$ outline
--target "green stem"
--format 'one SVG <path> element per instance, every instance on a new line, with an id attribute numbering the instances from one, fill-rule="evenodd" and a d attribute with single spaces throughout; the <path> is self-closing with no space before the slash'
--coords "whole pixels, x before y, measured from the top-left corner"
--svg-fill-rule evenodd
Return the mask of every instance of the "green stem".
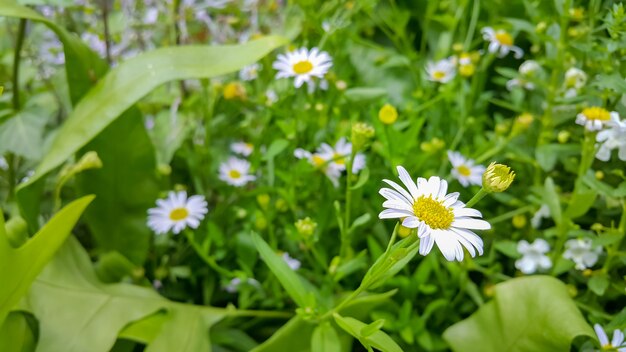
<path id="1" fill-rule="evenodd" d="M 347 164 L 346 166 L 347 170 L 346 190 L 345 197 L 346 201 L 345 208 L 343 224 L 343 230 L 342 234 L 341 243 L 340 256 L 343 258 L 347 258 L 349 253 L 350 245 L 350 233 L 349 226 L 350 228 L 351 206 L 351 196 L 352 171 L 352 167 L 356 153 L 356 148 L 353 147 Z"/>
<path id="2" fill-rule="evenodd" d="M 232 277 L 233 275 L 227 270 L 221 267 L 215 262 L 214 258 L 210 257 L 195 240 L 193 232 L 187 230 L 184 231 L 189 243 L 201 259 L 207 264 L 214 270 L 220 274 L 226 277 Z"/>
<path id="3" fill-rule="evenodd" d="M 466 203 L 465 207 L 469 207 L 468 208 L 474 205 L 488 194 L 490 193 L 483 188 L 482 188 Z"/>
<path id="4" fill-rule="evenodd" d="M 529 206 L 522 207 L 506 213 L 490 219 L 489 224 L 493 224 L 504 221 L 508 219 L 512 218 L 517 215 L 525 213 L 531 211 L 534 207 L 534 205 L 527 205 Z"/>
<path id="5" fill-rule="evenodd" d="M 474 0 L 472 11 L 472 13 L 470 23 L 468 27 L 467 33 L 464 44 L 464 50 L 469 50 L 476 26 L 480 11 L 480 0 Z"/>
<path id="6" fill-rule="evenodd" d="M 20 109 L 19 82 L 19 72 L 21 51 L 25 37 L 26 19 L 20 19 L 17 36 L 14 52 L 13 73 L 13 97 L 12 101 L 14 110 L 17 111 Z"/>

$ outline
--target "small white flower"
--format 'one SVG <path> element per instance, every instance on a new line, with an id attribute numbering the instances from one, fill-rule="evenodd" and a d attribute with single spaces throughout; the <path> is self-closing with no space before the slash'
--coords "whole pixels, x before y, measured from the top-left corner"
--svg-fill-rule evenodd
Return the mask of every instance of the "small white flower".
<path id="1" fill-rule="evenodd" d="M 482 186 L 482 176 L 485 171 L 485 167 L 481 165 L 475 165 L 475 161 L 464 157 L 459 152 L 447 151 L 448 157 L 453 167 L 451 172 L 452 176 L 460 182 L 462 186 L 467 187 L 470 185 L 475 185 Z"/>
<path id="2" fill-rule="evenodd" d="M 310 51 L 306 48 L 301 48 L 297 50 L 283 54 L 278 55 L 277 59 L 273 64 L 273 68 L 279 71 L 276 76 L 277 79 L 284 78 L 295 77 L 294 84 L 296 88 L 302 87 L 303 83 L 313 84 L 313 76 L 321 80 L 332 66 L 332 58 L 324 51 L 320 52 L 319 49 L 314 47 Z"/>
<path id="3" fill-rule="evenodd" d="M 509 80 L 506 84 L 507 89 L 511 90 L 515 87 L 520 86 L 528 90 L 533 90 L 536 86 L 529 80 L 535 77 L 541 71 L 541 67 L 536 61 L 532 60 L 527 60 L 521 64 L 518 70 L 521 76 L 521 77 Z"/>
<path id="4" fill-rule="evenodd" d="M 239 71 L 239 76 L 240 80 L 245 81 L 251 81 L 257 78 L 258 77 L 258 73 L 261 69 L 262 68 L 261 64 L 257 63 L 256 63 L 246 66 Z"/>
<path id="5" fill-rule="evenodd" d="M 610 343 L 607 335 L 604 330 L 599 324 L 595 324 L 594 328 L 602 349 L 602 351 L 618 350 L 616 351 L 621 352 L 626 352 L 626 345 L 624 342 L 624 333 L 620 330 L 616 328 L 613 332 L 613 337 Z"/>
<path id="6" fill-rule="evenodd" d="M 566 91 L 565 96 L 569 98 L 575 97 L 580 89 L 583 88 L 586 83 L 588 78 L 586 73 L 580 69 L 573 67 L 566 71 L 564 84 Z"/>
<path id="7" fill-rule="evenodd" d="M 428 80 L 441 83 L 447 83 L 455 77 L 456 73 L 456 66 L 454 60 L 447 59 L 443 59 L 436 62 L 429 61 L 426 66 L 426 71 L 428 75 Z"/>
<path id="8" fill-rule="evenodd" d="M 234 157 L 230 157 L 229 159 L 221 164 L 219 168 L 219 178 L 223 181 L 233 186 L 241 187 L 247 184 L 247 183 L 255 180 L 256 176 L 249 174 L 250 170 L 250 164 L 248 161 Z"/>
<path id="9" fill-rule="evenodd" d="M 544 254 L 550 250 L 549 244 L 544 239 L 536 239 L 531 245 L 525 240 L 518 241 L 517 250 L 523 257 L 515 262 L 515 267 L 523 273 L 526 274 L 532 274 L 539 270 L 546 270 L 552 268 L 552 262 L 550 258 Z"/>
<path id="10" fill-rule="evenodd" d="M 246 284 L 256 288 L 260 288 L 260 284 L 256 279 L 252 278 L 250 278 L 246 279 L 245 283 L 239 278 L 237 277 L 231 280 L 228 285 L 224 286 L 224 290 L 232 294 L 237 293 L 241 285 Z"/>
<path id="11" fill-rule="evenodd" d="M 297 148 L 294 152 L 294 156 L 299 159 L 307 159 L 310 164 L 324 172 L 335 188 L 339 187 L 339 179 L 341 175 L 342 169 L 338 168 L 338 165 L 332 161 L 333 153 L 328 153 L 327 148 L 333 149 L 324 142 L 315 154 L 301 148 Z M 319 152 L 321 148 L 324 152 Z"/>
<path id="12" fill-rule="evenodd" d="M 596 141 L 598 142 L 599 148 L 596 154 L 596 158 L 603 161 L 609 161 L 611 156 L 611 151 L 618 148 L 618 158 L 623 161 L 626 161 L 626 120 L 620 121 L 618 115 L 613 115 L 611 121 L 607 124 L 607 128 L 599 132 L 596 137 Z"/>
<path id="13" fill-rule="evenodd" d="M 484 39 L 490 42 L 488 47 L 488 51 L 498 55 L 498 57 L 502 57 L 506 56 L 509 52 L 513 52 L 515 58 L 520 59 L 524 53 L 522 49 L 514 45 L 514 40 L 511 34 L 503 30 L 498 30 L 496 31 L 490 27 L 486 27 L 481 30 Z"/>
<path id="14" fill-rule="evenodd" d="M 574 239 L 568 240 L 565 244 L 566 250 L 563 255 L 564 258 L 572 260 L 576 265 L 576 269 L 583 270 L 592 267 L 597 261 L 602 251 L 602 247 L 592 248 L 592 240 L 588 239 Z"/>
<path id="15" fill-rule="evenodd" d="M 285 262 L 291 269 L 295 271 L 299 269 L 301 266 L 301 262 L 298 260 L 293 258 L 286 252 L 285 251 L 282 255 L 282 257 Z"/>
<path id="16" fill-rule="evenodd" d="M 204 196 L 196 195 L 187 198 L 187 193 L 184 191 L 175 192 L 170 190 L 166 199 L 160 199 L 156 201 L 157 207 L 148 210 L 148 226 L 158 234 L 164 234 L 171 230 L 175 234 L 177 234 L 187 227 L 194 229 L 198 227 L 200 223 L 208 212 L 207 203 Z"/>
<path id="17" fill-rule="evenodd" d="M 550 210 L 548 206 L 544 204 L 543 204 L 533 216 L 531 219 L 531 224 L 533 228 L 538 229 L 541 225 L 542 219 L 545 218 L 550 218 L 551 216 Z"/>
<path id="18" fill-rule="evenodd" d="M 265 93 L 266 101 L 266 105 L 270 106 L 274 104 L 274 103 L 278 101 L 278 97 L 277 93 L 273 90 L 272 89 L 268 89 Z"/>
<path id="19" fill-rule="evenodd" d="M 240 141 L 241 142 L 236 142 L 231 144 L 230 147 L 231 151 L 234 153 L 247 157 L 253 152 L 254 148 L 255 147 L 251 144 Z"/>
<path id="20" fill-rule="evenodd" d="M 604 108 L 598 107 L 589 107 L 582 110 L 582 112 L 577 115 L 575 123 L 580 125 L 585 126 L 586 130 L 591 131 L 598 131 L 604 128 L 608 124 L 612 121 L 619 121 L 620 119 L 619 115 L 616 111 L 610 112 Z"/>
<path id="21" fill-rule="evenodd" d="M 387 199 L 383 204 L 384 209 L 379 215 L 380 219 L 400 218 L 404 227 L 415 228 L 420 239 L 419 252 L 423 256 L 429 253 L 435 243 L 447 260 L 451 261 L 455 260 L 462 261 L 464 257 L 464 247 L 472 257 L 483 254 L 483 240 L 471 230 L 486 230 L 491 228 L 489 223 L 481 219 L 482 215 L 478 210 L 471 208 L 466 208 L 464 203 L 458 200 L 459 192 L 447 194 L 448 183 L 436 176 L 431 177 L 427 180 L 423 178 L 417 178 L 417 183 L 413 181 L 408 173 L 402 166 L 397 166 L 399 177 L 406 189 L 394 182 L 386 179 L 382 180 L 394 189 L 383 188 L 378 192 Z"/>
<path id="22" fill-rule="evenodd" d="M 6 159 L 2 156 L 0 156 L 0 169 L 2 170 L 6 170 L 8 169 L 8 165 Z"/>

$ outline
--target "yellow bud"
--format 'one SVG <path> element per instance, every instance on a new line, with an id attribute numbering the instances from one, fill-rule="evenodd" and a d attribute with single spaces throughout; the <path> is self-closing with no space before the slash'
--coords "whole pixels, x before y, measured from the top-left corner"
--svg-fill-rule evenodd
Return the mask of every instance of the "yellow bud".
<path id="1" fill-rule="evenodd" d="M 275 205 L 276 209 L 280 212 L 284 212 L 288 210 L 289 210 L 288 204 L 287 203 L 284 199 L 280 198 L 281 199 L 276 200 Z"/>
<path id="2" fill-rule="evenodd" d="M 325 107 L 324 104 L 320 103 L 316 103 L 315 106 L 315 110 L 319 112 L 319 111 L 323 111 L 324 107 Z"/>
<path id="3" fill-rule="evenodd" d="M 592 231 L 598 232 L 602 231 L 604 228 L 605 227 L 601 224 L 599 223 L 595 223 L 590 227 Z"/>
<path id="4" fill-rule="evenodd" d="M 362 122 L 358 122 L 353 124 L 351 134 L 351 140 L 356 151 L 361 150 L 369 144 L 369 140 L 374 136 L 375 132 L 374 128 L 370 125 L 366 123 Z"/>
<path id="5" fill-rule="evenodd" d="M 378 116 L 380 121 L 385 124 L 390 125 L 394 123 L 397 119 L 398 117 L 398 113 L 395 107 L 389 104 L 385 104 L 379 111 Z"/>
<path id="6" fill-rule="evenodd" d="M 547 28 L 547 23 L 542 21 L 537 24 L 535 29 L 537 33 L 541 33 L 545 31 Z"/>
<path id="7" fill-rule="evenodd" d="M 499 193 L 504 191 L 509 188 L 515 177 L 515 173 L 508 166 L 501 164 L 497 164 L 496 162 L 492 162 L 485 171 L 483 175 L 483 187 L 486 191 Z"/>
<path id="8" fill-rule="evenodd" d="M 585 11 L 583 7 L 578 7 L 576 8 L 570 8 L 569 10 L 569 14 L 572 20 L 575 21 L 581 21 L 583 20 L 585 15 Z"/>
<path id="9" fill-rule="evenodd" d="M 517 214 L 519 215 L 515 215 L 512 219 L 512 223 L 515 228 L 520 229 L 524 228 L 525 227 L 527 223 L 527 219 L 525 215 L 521 214 Z"/>
<path id="10" fill-rule="evenodd" d="M 495 285 L 491 284 L 486 284 L 483 290 L 483 291 L 486 297 L 493 297 L 495 294 Z"/>
<path id="11" fill-rule="evenodd" d="M 464 51 L 463 50 L 463 43 L 457 43 L 459 42 L 455 43 L 452 46 L 453 51 L 458 52 Z"/>
<path id="12" fill-rule="evenodd" d="M 224 99 L 229 100 L 239 99 L 240 100 L 245 100 L 247 96 L 246 93 L 245 87 L 238 82 L 230 82 L 224 86 L 223 93 Z"/>
<path id="13" fill-rule="evenodd" d="M 565 131 L 560 131 L 557 136 L 557 138 L 558 142 L 562 144 L 567 143 L 570 137 L 570 132 L 563 130 Z"/>
<path id="14" fill-rule="evenodd" d="M 403 238 L 404 238 L 410 235 L 413 231 L 413 229 L 400 225 L 400 227 L 398 231 L 398 235 Z"/>
<path id="15" fill-rule="evenodd" d="M 591 269 L 586 269 L 582 272 L 583 276 L 588 277 L 592 276 L 593 272 Z"/>
<path id="16" fill-rule="evenodd" d="M 604 174 L 603 171 L 599 170 L 595 172 L 595 175 L 596 179 L 601 180 L 604 178 Z"/>
<path id="17" fill-rule="evenodd" d="M 474 64 L 463 64 L 465 65 L 460 65 L 459 70 L 459 74 L 464 77 L 471 77 L 475 72 L 476 68 Z"/>
<path id="18" fill-rule="evenodd" d="M 568 284 L 567 287 L 568 295 L 569 293 L 570 297 L 576 297 L 578 293 L 578 291 L 575 285 Z"/>
<path id="19" fill-rule="evenodd" d="M 317 225 L 318 224 L 309 217 L 305 217 L 307 218 L 297 220 L 295 224 L 296 229 L 299 235 L 303 237 L 304 238 L 308 238 L 312 236 L 315 232 Z"/>
<path id="20" fill-rule="evenodd" d="M 258 230 L 262 230 L 266 229 L 268 224 L 267 220 L 262 214 L 258 213 L 257 214 L 255 221 L 255 228 Z"/>
<path id="21" fill-rule="evenodd" d="M 259 205 L 262 209 L 267 209 L 268 206 L 271 200 L 271 197 L 267 194 L 258 194 L 256 198 Z"/>

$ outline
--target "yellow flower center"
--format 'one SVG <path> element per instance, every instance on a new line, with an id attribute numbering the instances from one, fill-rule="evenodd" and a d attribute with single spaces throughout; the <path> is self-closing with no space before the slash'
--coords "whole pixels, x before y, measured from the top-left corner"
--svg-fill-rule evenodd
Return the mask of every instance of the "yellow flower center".
<path id="1" fill-rule="evenodd" d="M 187 209 L 185 208 L 176 208 L 171 211 L 169 216 L 171 220 L 175 221 L 179 221 L 184 219 L 188 217 L 189 213 Z"/>
<path id="2" fill-rule="evenodd" d="M 313 155 L 312 160 L 313 164 L 317 167 L 320 167 L 325 164 L 326 160 L 320 156 L 318 155 Z"/>
<path id="3" fill-rule="evenodd" d="M 446 74 L 444 71 L 434 71 L 433 74 L 433 78 L 437 79 L 438 80 L 445 78 Z"/>
<path id="4" fill-rule="evenodd" d="M 413 206 L 413 210 L 416 217 L 427 224 L 432 229 L 449 229 L 454 219 L 454 215 L 452 209 L 446 207 L 439 201 L 435 200 L 430 197 L 421 196 L 414 201 Z"/>
<path id="5" fill-rule="evenodd" d="M 333 158 L 333 160 L 336 164 L 341 165 L 345 165 L 345 157 L 342 155 L 338 153 L 334 153 Z"/>
<path id="6" fill-rule="evenodd" d="M 459 174 L 466 177 L 471 175 L 471 171 L 470 168 L 464 165 L 460 165 L 462 166 L 457 167 L 457 172 L 458 170 Z"/>
<path id="7" fill-rule="evenodd" d="M 595 120 L 606 121 L 610 120 L 610 113 L 606 109 L 599 107 L 589 107 L 591 108 L 587 108 L 583 109 L 582 113 L 587 119 L 591 120 Z"/>
<path id="8" fill-rule="evenodd" d="M 313 69 L 313 65 L 310 61 L 306 60 L 305 60 L 297 62 L 293 65 L 293 69 L 296 74 L 305 74 L 309 72 Z"/>
<path id="9" fill-rule="evenodd" d="M 496 40 L 501 44 L 506 46 L 510 46 L 513 45 L 513 37 L 508 33 L 504 31 L 498 31 L 495 35 Z"/>
<path id="10" fill-rule="evenodd" d="M 241 177 L 241 173 L 239 171 L 235 170 L 230 170 L 229 172 L 229 176 L 233 179 L 237 179 Z"/>

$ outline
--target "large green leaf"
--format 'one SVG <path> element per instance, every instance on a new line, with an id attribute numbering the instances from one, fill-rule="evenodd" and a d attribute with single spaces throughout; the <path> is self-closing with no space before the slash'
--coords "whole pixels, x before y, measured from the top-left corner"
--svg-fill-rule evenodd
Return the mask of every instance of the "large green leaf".
<path id="1" fill-rule="evenodd" d="M 94 196 L 87 196 L 72 202 L 60 211 L 32 238 L 22 246 L 18 248 L 13 248 L 8 241 L 4 228 L 4 220 L 0 214 L 0 283 L 0 326 L 9 312 L 27 292 L 31 284 L 44 267 L 52 258 L 54 254 L 63 243 L 89 203 L 93 200 Z"/>
<path id="2" fill-rule="evenodd" d="M 9 151 L 28 159 L 40 159 L 42 152 L 43 129 L 46 123 L 46 119 L 29 110 L 23 110 L 0 125 L 0 156 L 6 152 Z"/>
<path id="3" fill-rule="evenodd" d="M 103 163 L 103 168 L 85 171 L 77 176 L 77 183 L 81 192 L 85 194 L 94 194 L 98 197 L 84 215 L 100 251 L 118 251 L 139 266 L 146 259 L 151 233 L 146 224 L 146 210 L 152 206 L 158 195 L 159 187 L 156 177 L 156 163 L 154 149 L 147 134 L 140 113 L 133 108 L 123 114 L 124 118 L 115 121 L 84 148 L 85 151 L 90 150 L 96 151 Z"/>
<path id="4" fill-rule="evenodd" d="M 196 306 L 168 301 L 150 288 L 141 287 L 128 284 L 104 284 L 98 281 L 89 256 L 76 240 L 71 238 L 33 284 L 31 291 L 27 297 L 29 306 L 39 322 L 40 330 L 38 351 L 91 352 L 109 351 L 122 331 L 129 330 L 122 336 L 148 344 L 147 351 L 179 351 L 186 352 L 210 350 L 209 328 L 229 313 L 226 309 Z M 134 328 L 130 327 L 133 323 L 138 325 Z"/>
<path id="5" fill-rule="evenodd" d="M 284 44 L 287 40 L 280 37 L 270 36 L 239 45 L 166 47 L 138 55 L 109 71 L 79 103 L 59 132 L 49 151 L 35 171 L 35 175 L 20 189 L 25 188 L 53 169 L 59 166 L 113 122 L 125 111 L 159 85 L 170 81 L 194 78 L 208 78 L 233 72 L 260 59 L 272 50 Z"/>
<path id="6" fill-rule="evenodd" d="M 572 340 L 579 335 L 595 336 L 593 331 L 581 315 L 563 283 L 555 278 L 547 276 L 534 276 L 513 279 L 497 285 L 495 299 L 484 305 L 470 317 L 448 328 L 443 335 L 454 351 L 476 352 L 492 352 L 507 351 L 511 352 L 558 351 L 569 351 Z"/>
<path id="7" fill-rule="evenodd" d="M 377 330 L 370 334 L 364 334 L 364 330 L 367 330 L 368 325 L 356 319 L 349 317 L 343 317 L 338 314 L 334 314 L 335 322 L 343 329 L 351 335 L 359 340 L 363 343 L 376 348 L 384 352 L 402 352 L 401 348 L 394 340 L 381 330 Z"/>

